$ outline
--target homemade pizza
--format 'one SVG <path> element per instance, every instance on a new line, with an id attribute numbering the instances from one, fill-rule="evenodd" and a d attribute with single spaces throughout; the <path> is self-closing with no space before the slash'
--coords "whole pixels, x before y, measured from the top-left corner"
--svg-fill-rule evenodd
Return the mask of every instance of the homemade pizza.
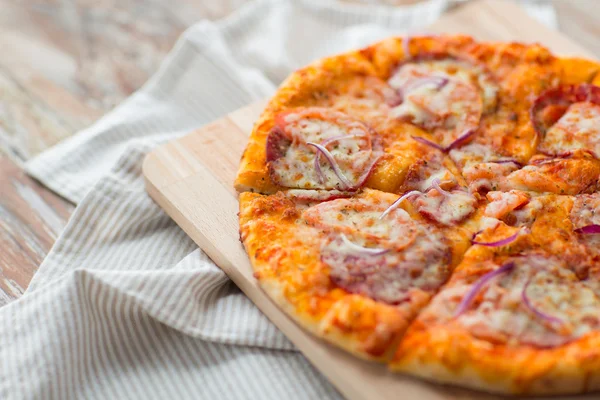
<path id="1" fill-rule="evenodd" d="M 361 50 L 323 59 L 293 73 L 281 86 L 254 127 L 234 184 L 240 195 L 240 236 L 253 266 L 256 279 L 269 296 L 308 331 L 360 357 L 386 363 L 390 369 L 435 381 L 506 394 L 566 394 L 600 390 L 600 91 L 600 62 L 582 59 L 557 57 L 538 44 L 480 43 L 467 36 L 422 36 L 388 39 Z"/>

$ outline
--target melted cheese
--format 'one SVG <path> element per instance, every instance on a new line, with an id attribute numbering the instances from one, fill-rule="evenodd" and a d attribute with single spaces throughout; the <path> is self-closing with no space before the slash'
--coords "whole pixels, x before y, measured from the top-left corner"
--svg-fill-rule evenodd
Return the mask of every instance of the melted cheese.
<path id="1" fill-rule="evenodd" d="M 453 191 L 451 196 L 446 196 L 439 194 L 434 188 L 425 195 L 419 196 L 415 201 L 418 211 L 433 220 L 443 225 L 450 226 L 462 221 L 475 211 L 476 199 L 467 193 L 460 191 Z"/>
<path id="2" fill-rule="evenodd" d="M 586 102 L 572 104 L 561 118 L 547 131 L 541 146 L 545 150 L 550 151 L 556 154 L 579 149 L 587 149 L 593 151 L 598 158 L 600 155 L 600 106 Z"/>
<path id="3" fill-rule="evenodd" d="M 600 193 L 596 193 L 591 195 L 582 195 L 576 196 L 570 214 L 570 219 L 573 224 L 575 229 L 594 224 L 600 225 Z"/>
<path id="4" fill-rule="evenodd" d="M 469 330 L 475 335 L 484 339 L 515 344 L 524 343 L 542 347 L 549 347 L 561 345 L 600 328 L 600 298 L 574 275 L 562 262 L 545 254 L 532 254 L 513 258 L 516 266 L 513 270 L 492 280 L 482 288 L 469 308 L 462 314 L 456 318 L 457 322 Z M 424 313 L 430 318 L 445 321 L 452 319 L 457 306 L 464 296 L 471 290 L 478 279 L 468 282 L 462 281 L 455 281 L 442 290 Z M 523 291 L 528 283 L 526 295 L 533 308 L 549 317 L 541 317 L 523 302 Z M 488 264 L 492 269 L 500 267 L 497 265 Z"/>

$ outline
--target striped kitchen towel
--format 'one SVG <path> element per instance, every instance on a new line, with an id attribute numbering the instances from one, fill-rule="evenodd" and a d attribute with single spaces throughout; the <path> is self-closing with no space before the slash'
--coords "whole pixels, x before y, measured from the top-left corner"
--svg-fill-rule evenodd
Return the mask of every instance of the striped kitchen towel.
<path id="1" fill-rule="evenodd" d="M 318 57 L 356 47 L 433 21 L 448 7 L 448 0 L 429 0 L 415 5 L 393 8 L 381 5 L 340 5 L 324 0 L 263 0 L 247 4 L 230 17 L 216 23 L 200 22 L 187 30 L 155 76 L 144 87 L 100 121 L 28 163 L 27 171 L 54 191 L 79 204 L 67 226 L 22 297 L 0 309 L 0 399 L 295 399 L 340 398 L 338 393 L 179 228 L 146 196 L 140 170 L 144 155 L 157 144 L 186 133 L 241 106 L 267 96 L 290 71 Z"/>

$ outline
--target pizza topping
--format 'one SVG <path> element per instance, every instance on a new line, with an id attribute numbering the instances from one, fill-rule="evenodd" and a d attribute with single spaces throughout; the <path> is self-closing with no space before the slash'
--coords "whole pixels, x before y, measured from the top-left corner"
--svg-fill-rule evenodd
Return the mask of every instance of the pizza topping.
<path id="1" fill-rule="evenodd" d="M 582 227 L 575 230 L 575 232 L 585 234 L 596 234 L 600 233 L 600 225 L 589 225 Z"/>
<path id="2" fill-rule="evenodd" d="M 366 125 L 342 113 L 324 108 L 313 107 L 282 113 L 277 116 L 276 125 L 268 136 L 266 147 L 269 172 L 274 182 L 285 187 L 308 189 L 332 189 L 352 191 L 363 185 L 381 156 L 381 152 L 372 150 L 371 131 Z"/>
<path id="3" fill-rule="evenodd" d="M 538 317 L 546 320 L 550 322 L 558 323 L 562 323 L 561 319 L 554 317 L 542 311 L 535 307 L 527 294 L 527 289 L 531 283 L 531 279 L 527 281 L 527 282 L 523 288 L 522 293 L 522 298 L 523 302 L 527 307 L 531 311 Z"/>
<path id="4" fill-rule="evenodd" d="M 527 344 L 540 347 L 553 347 L 562 345 L 600 328 L 600 299 L 566 267 L 565 263 L 547 254 L 530 253 L 508 259 L 501 267 L 486 262 L 480 266 L 493 268 L 473 283 L 465 284 L 459 281 L 442 290 L 431 305 L 440 317 L 449 319 L 453 318 L 477 337 L 495 342 L 514 344 Z M 457 304 L 452 313 L 452 306 L 447 304 Z"/>
<path id="5" fill-rule="evenodd" d="M 465 143 L 476 133 L 475 129 L 467 129 L 464 133 L 454 140 L 447 146 L 443 147 L 425 138 L 418 136 L 411 136 L 412 139 L 421 143 L 429 146 L 445 153 L 447 153 L 454 149 L 461 147 Z"/>
<path id="6" fill-rule="evenodd" d="M 436 143 L 424 138 L 414 137 L 420 142 L 446 152 L 463 145 L 470 140 L 477 129 L 482 115 L 495 110 L 498 88 L 490 74 L 481 65 L 465 60 L 456 59 L 447 54 L 422 54 L 401 65 L 387 83 L 398 90 L 401 101 L 399 105 L 392 105 L 391 115 L 416 125 L 428 131 L 432 131 L 441 144 Z"/>
<path id="7" fill-rule="evenodd" d="M 494 161 L 490 162 L 473 164 L 463 168 L 463 175 L 469 184 L 469 189 L 473 192 L 478 192 L 495 191 L 502 185 L 505 178 L 507 176 L 519 168 L 516 162 L 512 160 L 503 160 L 501 161 Z"/>
<path id="8" fill-rule="evenodd" d="M 334 284 L 352 293 L 358 293 L 389 304 L 397 304 L 408 299 L 415 290 L 432 291 L 441 285 L 449 272 L 446 266 L 448 254 L 448 248 L 442 235 L 436 228 L 421 221 L 414 221 L 406 211 L 400 208 L 390 209 L 390 200 L 367 196 L 362 198 L 340 199 L 312 206 L 303 212 L 302 217 L 309 225 L 317 227 L 325 233 L 321 251 L 321 259 L 330 269 L 330 278 Z"/>
<path id="9" fill-rule="evenodd" d="M 389 213 L 395 209 L 405 200 L 413 196 L 418 195 L 422 195 L 422 193 L 418 191 L 413 190 L 404 194 L 401 196 L 396 200 L 380 215 L 379 219 L 382 219 L 386 217 Z"/>
<path id="10" fill-rule="evenodd" d="M 473 240 L 470 242 L 475 245 L 479 245 L 489 247 L 499 247 L 504 246 L 513 242 L 517 239 L 522 232 L 521 231 L 517 231 L 517 232 L 507 238 L 492 242 L 484 242 Z M 473 236 L 475 237 L 480 233 L 482 232 L 480 231 Z"/>
<path id="11" fill-rule="evenodd" d="M 423 215 L 443 225 L 452 225 L 462 221 L 475 211 L 476 199 L 472 196 L 464 191 L 456 190 L 449 192 L 435 188 L 420 196 L 415 199 L 415 204 L 419 212 Z"/>
<path id="12" fill-rule="evenodd" d="M 430 189 L 433 181 L 437 179 L 449 187 L 455 186 L 458 183 L 455 174 L 450 170 L 451 166 L 451 162 L 443 154 L 436 152 L 430 152 L 412 163 L 409 168 L 402 186 L 403 190 L 413 190 L 426 191 Z"/>
<path id="13" fill-rule="evenodd" d="M 514 268 L 515 264 L 514 262 L 510 262 L 497 269 L 491 271 L 482 276 L 473 286 L 462 299 L 457 308 L 454 314 L 454 318 L 458 317 L 468 310 L 477 295 L 482 289 L 485 285 L 493 279 L 503 274 L 508 272 Z"/>
<path id="14" fill-rule="evenodd" d="M 308 224 L 320 228 L 325 231 L 334 233 L 338 236 L 341 232 L 349 237 L 354 237 L 358 235 L 368 241 L 373 241 L 379 243 L 379 247 L 394 248 L 399 250 L 409 245 L 415 240 L 417 233 L 416 224 L 405 210 L 397 208 L 389 212 L 385 218 L 380 218 L 384 210 L 389 207 L 387 203 L 379 203 L 372 199 L 360 199 L 352 198 L 350 199 L 338 199 L 313 206 L 304 211 L 303 218 Z"/>
<path id="15" fill-rule="evenodd" d="M 600 105 L 600 87 L 589 84 L 581 84 L 579 85 L 565 85 L 546 90 L 537 97 L 530 108 L 530 117 L 535 131 L 542 137 L 546 136 L 550 127 L 562 118 L 567 110 L 572 111 L 572 115 L 567 117 L 563 123 L 564 125 L 577 126 L 578 122 L 591 117 L 595 118 L 596 110 L 587 115 L 584 111 L 594 105 Z M 580 105 L 574 109 L 570 110 L 571 106 L 578 103 L 588 103 L 585 105 Z M 580 128 L 589 126 L 584 123 Z"/>
<path id="16" fill-rule="evenodd" d="M 600 174 L 600 161 L 594 158 L 582 156 L 563 158 L 549 158 L 536 156 L 530 160 L 530 164 L 518 170 L 511 173 L 500 186 L 505 189 L 515 189 L 545 193 L 549 193 L 573 195 L 581 193 L 596 191 Z M 582 154 L 580 151 L 576 154 Z"/>
<path id="17" fill-rule="evenodd" d="M 559 154 L 565 150 L 570 151 L 580 149 L 586 149 L 592 152 L 596 156 L 600 156 L 600 104 L 596 104 L 588 102 L 571 104 L 559 120 L 547 130 L 544 138 L 539 147 L 539 150 L 548 154 Z"/>

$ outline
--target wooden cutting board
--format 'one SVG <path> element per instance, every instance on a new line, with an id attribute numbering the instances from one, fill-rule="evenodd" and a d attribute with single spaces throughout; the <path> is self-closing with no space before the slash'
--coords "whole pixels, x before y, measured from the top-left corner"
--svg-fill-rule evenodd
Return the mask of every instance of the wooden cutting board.
<path id="1" fill-rule="evenodd" d="M 297 325 L 276 306 L 257 285 L 247 256 L 239 240 L 238 225 L 238 199 L 232 185 L 241 155 L 254 122 L 260 114 L 265 103 L 259 102 L 238 110 L 186 136 L 158 148 L 147 156 L 143 167 L 148 193 L 242 290 L 261 310 L 337 388 L 347 399 L 411 399 L 434 400 L 467 399 L 495 399 L 499 397 L 457 388 L 431 384 L 405 376 L 388 372 L 384 366 L 358 359 L 310 335 Z M 558 33 L 549 29 L 529 17 L 521 8 L 507 0 L 481 0 L 464 6 L 444 16 L 427 31 L 437 33 L 466 33 L 482 40 L 541 42 L 557 53 L 593 57 L 590 52 Z M 599 397 L 593 396 L 587 397 L 579 396 L 578 399 Z"/>

